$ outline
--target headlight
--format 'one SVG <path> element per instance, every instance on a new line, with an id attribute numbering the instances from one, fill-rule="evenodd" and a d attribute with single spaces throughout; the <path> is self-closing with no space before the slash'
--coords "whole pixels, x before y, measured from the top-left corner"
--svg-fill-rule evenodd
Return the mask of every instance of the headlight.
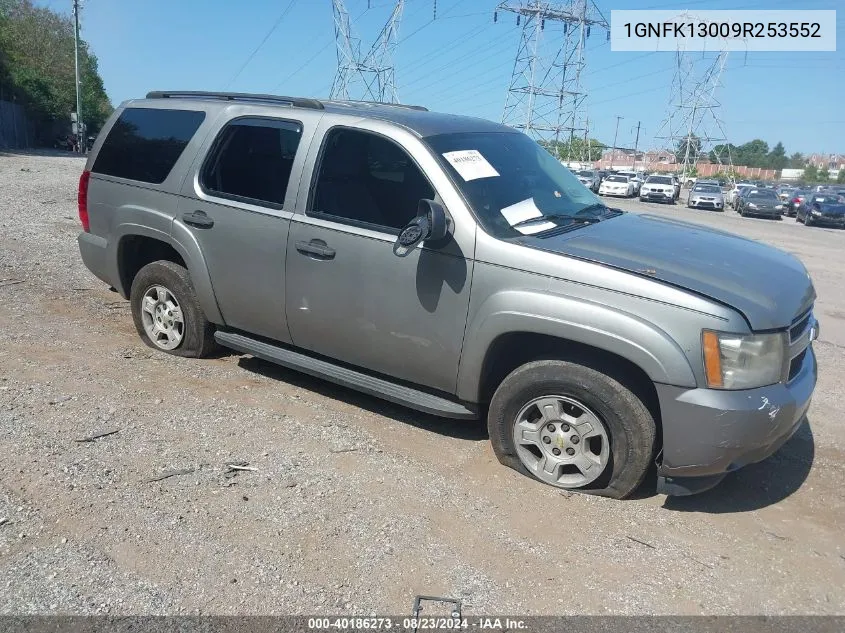
<path id="1" fill-rule="evenodd" d="M 735 390 L 756 388 L 780 382 L 786 373 L 785 363 L 787 344 L 784 332 L 745 335 L 722 333 L 704 330 L 702 334 L 703 354 L 707 384 L 709 388 Z"/>
<path id="2" fill-rule="evenodd" d="M 815 216 L 820 216 L 822 215 L 821 211 L 815 209 L 811 211 L 811 214 Z"/>
<path id="3" fill-rule="evenodd" d="M 747 205 L 749 209 L 757 209 L 757 205 L 753 203 L 748 203 L 748 205 Z"/>

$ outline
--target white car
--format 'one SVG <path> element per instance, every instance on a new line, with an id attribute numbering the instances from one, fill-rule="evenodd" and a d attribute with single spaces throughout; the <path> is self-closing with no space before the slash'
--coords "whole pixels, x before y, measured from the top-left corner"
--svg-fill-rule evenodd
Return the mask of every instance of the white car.
<path id="1" fill-rule="evenodd" d="M 630 177 L 629 178 L 634 185 L 634 195 L 639 194 L 640 189 L 642 185 L 645 180 L 644 172 L 626 171 L 620 171 L 616 173 L 619 175 Z"/>
<path id="2" fill-rule="evenodd" d="M 669 202 L 674 203 L 678 197 L 679 191 L 675 186 L 678 181 L 671 176 L 657 175 L 653 175 L 648 177 L 641 187 L 639 195 L 640 201 Z"/>
<path id="3" fill-rule="evenodd" d="M 603 180 L 599 188 L 599 195 L 613 196 L 632 197 L 635 191 L 634 184 L 629 177 L 619 174 L 609 176 Z"/>

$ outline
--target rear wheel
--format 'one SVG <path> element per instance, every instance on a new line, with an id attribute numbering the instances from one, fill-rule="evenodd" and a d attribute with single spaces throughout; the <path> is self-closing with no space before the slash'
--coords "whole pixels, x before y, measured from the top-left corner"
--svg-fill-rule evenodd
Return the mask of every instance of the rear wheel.
<path id="1" fill-rule="evenodd" d="M 552 486 L 621 499 L 633 493 L 645 477 L 653 456 L 656 428 L 653 418 L 641 400 L 623 384 L 599 370 L 573 362 L 545 360 L 530 362 L 516 369 L 503 380 L 491 400 L 488 416 L 488 429 L 494 451 L 500 463 Z"/>
<path id="2" fill-rule="evenodd" d="M 195 293 L 187 269 L 171 261 L 161 260 L 145 265 L 134 278 L 130 293 L 130 302 L 134 323 L 141 339 L 150 347 L 175 355 L 187 357 L 205 357 L 217 347 L 213 337 L 214 327 L 205 317 Z"/>

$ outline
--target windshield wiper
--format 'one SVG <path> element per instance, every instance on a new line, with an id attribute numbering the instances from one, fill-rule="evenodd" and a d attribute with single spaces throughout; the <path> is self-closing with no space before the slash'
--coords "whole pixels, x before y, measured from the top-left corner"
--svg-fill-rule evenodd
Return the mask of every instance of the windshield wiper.
<path id="1" fill-rule="evenodd" d="M 546 215 L 538 216 L 522 220 L 513 225 L 512 228 L 516 228 L 518 227 L 550 220 L 568 220 L 588 224 L 592 224 L 601 221 L 600 218 L 592 216 L 580 216 L 572 214 L 548 214 Z"/>

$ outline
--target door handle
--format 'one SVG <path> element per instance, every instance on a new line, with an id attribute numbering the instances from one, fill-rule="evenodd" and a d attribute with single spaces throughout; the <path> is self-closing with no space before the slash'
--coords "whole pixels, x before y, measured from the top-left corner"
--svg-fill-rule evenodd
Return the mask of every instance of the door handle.
<path id="1" fill-rule="evenodd" d="M 328 246 L 324 241 L 317 239 L 313 239 L 310 241 L 296 241 L 295 246 L 297 251 L 303 254 L 320 259 L 329 260 L 335 257 L 336 251 Z"/>
<path id="2" fill-rule="evenodd" d="M 213 219 L 209 218 L 205 212 L 198 210 L 190 213 L 184 213 L 182 216 L 182 220 L 188 225 L 195 227 L 195 228 L 208 229 L 213 227 L 214 223 Z"/>

